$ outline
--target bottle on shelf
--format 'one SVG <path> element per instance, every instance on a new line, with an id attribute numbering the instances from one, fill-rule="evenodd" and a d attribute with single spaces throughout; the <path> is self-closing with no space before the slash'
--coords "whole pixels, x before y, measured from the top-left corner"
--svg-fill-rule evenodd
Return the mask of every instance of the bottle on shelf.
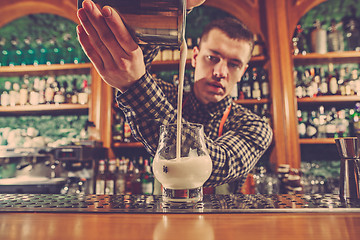
<path id="1" fill-rule="evenodd" d="M 30 105 L 37 105 L 39 104 L 40 96 L 40 79 L 39 77 L 35 77 L 33 80 L 33 84 L 31 88 L 30 87 L 29 100 Z"/>
<path id="2" fill-rule="evenodd" d="M 82 83 L 82 88 L 81 92 L 78 93 L 78 103 L 81 104 L 87 104 L 89 100 L 90 88 L 88 84 L 88 80 L 86 79 L 84 79 Z"/>
<path id="3" fill-rule="evenodd" d="M 0 66 L 8 66 L 8 60 L 9 54 L 6 43 L 6 38 L 2 37 L 0 37 Z"/>
<path id="4" fill-rule="evenodd" d="M 79 103 L 78 100 L 78 95 L 79 93 L 77 85 L 77 78 L 74 78 L 72 81 L 72 93 L 71 102 L 72 104 L 76 104 Z"/>
<path id="5" fill-rule="evenodd" d="M 327 36 L 328 44 L 328 49 L 330 52 L 339 51 L 344 51 L 344 38 L 342 32 L 339 31 L 338 28 L 341 23 L 337 23 L 335 19 L 332 19 L 330 25 Z"/>
<path id="6" fill-rule="evenodd" d="M 244 99 L 251 99 L 251 88 L 250 79 L 250 75 L 248 71 L 246 71 L 241 81 L 241 90 L 242 94 L 244 97 Z"/>
<path id="7" fill-rule="evenodd" d="M 29 91 L 28 93 L 29 86 L 29 79 L 27 75 L 25 75 L 23 81 L 23 83 L 21 85 L 21 89 L 19 91 L 19 104 L 23 106 L 27 104 L 28 102 Z"/>
<path id="8" fill-rule="evenodd" d="M 48 65 L 53 64 L 59 64 L 64 63 L 64 59 L 62 58 L 62 54 L 61 49 L 58 44 L 57 41 L 56 37 L 52 37 L 49 41 L 49 45 L 50 45 L 48 53 L 48 60 L 46 64 Z"/>
<path id="9" fill-rule="evenodd" d="M 354 136 L 360 136 L 360 102 L 359 102 L 355 104 L 355 109 L 353 109 L 350 113 L 351 133 L 351 135 Z"/>
<path id="10" fill-rule="evenodd" d="M 322 28 L 322 24 L 320 20 L 318 19 L 316 19 L 313 26 L 314 27 L 310 34 L 311 40 L 312 53 L 313 52 L 323 54 L 327 53 L 327 34 L 326 30 Z"/>
<path id="11" fill-rule="evenodd" d="M 95 190 L 96 194 L 103 194 L 105 193 L 106 181 L 105 169 L 106 170 L 105 160 L 99 160 L 98 165 L 98 170 L 96 176 L 96 188 Z"/>
<path id="12" fill-rule="evenodd" d="M 251 95 L 253 99 L 261 99 L 261 93 L 259 80 L 258 73 L 256 68 L 253 68 L 252 71 L 252 90 Z"/>
<path id="13" fill-rule="evenodd" d="M 348 112 L 344 109 L 338 111 L 338 118 L 336 122 L 336 137 L 348 137 L 349 135 L 349 120 L 346 116 L 346 112 Z"/>
<path id="14" fill-rule="evenodd" d="M 21 61 L 22 57 L 22 52 L 19 47 L 19 45 L 18 38 L 14 36 L 11 39 L 11 47 L 9 51 L 9 58 L 8 65 L 11 66 L 19 65 Z"/>
<path id="15" fill-rule="evenodd" d="M 123 158 L 119 159 L 119 158 L 116 159 L 117 165 L 116 178 L 115 189 L 115 193 L 118 194 L 125 194 L 126 176 L 127 169 L 127 165 L 125 159 Z"/>
<path id="16" fill-rule="evenodd" d="M 122 112 L 117 110 L 114 117 L 113 129 L 112 133 L 112 137 L 114 142 L 124 142 L 124 117 Z"/>
<path id="17" fill-rule="evenodd" d="M 316 111 L 311 111 L 311 113 L 306 124 L 306 134 L 307 138 L 317 138 L 318 136 L 318 120 Z"/>
<path id="18" fill-rule="evenodd" d="M 292 39 L 293 49 L 293 54 L 296 55 L 300 54 L 305 55 L 307 52 L 307 46 L 306 41 L 307 41 L 305 36 L 304 33 L 303 29 L 301 25 L 297 25 L 294 35 Z"/>
<path id="19" fill-rule="evenodd" d="M 359 22 L 356 16 L 356 14 L 357 10 L 355 6 L 350 6 L 350 15 L 342 17 L 342 21 L 346 39 L 348 45 L 347 49 L 350 51 L 359 51 L 360 49 L 360 29 Z"/>
<path id="20" fill-rule="evenodd" d="M 20 100 L 19 95 L 20 87 L 19 83 L 15 82 L 12 84 L 12 88 L 9 92 L 10 102 L 10 106 L 14 106 L 19 105 L 19 98 Z"/>
<path id="21" fill-rule="evenodd" d="M 329 91 L 328 83 L 327 82 L 326 75 L 325 71 L 323 67 L 320 67 L 320 78 L 319 91 L 319 95 L 325 96 L 323 95 L 328 95 Z"/>
<path id="22" fill-rule="evenodd" d="M 326 133 L 327 115 L 325 113 L 325 109 L 323 105 L 321 105 L 318 110 L 318 120 L 319 118 L 318 125 L 318 132 L 317 137 L 320 138 L 327 138 Z"/>
<path id="23" fill-rule="evenodd" d="M 305 111 L 297 110 L 298 126 L 299 137 L 302 138 L 306 138 L 306 124 L 308 120 L 308 113 Z"/>
<path id="24" fill-rule="evenodd" d="M 106 194 L 112 195 L 115 194 L 116 175 L 116 160 L 114 159 L 110 159 L 108 162 L 108 167 L 106 172 L 106 176 L 105 193 Z"/>
<path id="25" fill-rule="evenodd" d="M 154 178 L 153 175 L 151 171 L 151 168 L 147 159 L 145 159 L 144 162 L 144 168 L 141 174 L 141 180 L 142 190 L 142 194 L 152 195 L 153 191 Z"/>
<path id="26" fill-rule="evenodd" d="M 31 44 L 32 39 L 31 38 L 30 36 L 27 36 L 24 40 L 23 56 L 21 61 L 21 65 L 32 65 L 34 64 L 35 56 L 35 52 Z"/>
<path id="27" fill-rule="evenodd" d="M 51 104 L 54 103 L 54 99 L 55 89 L 54 91 L 55 77 L 53 76 L 49 76 L 46 81 L 46 86 L 44 94 L 45 94 L 45 101 L 47 104 Z"/>
<path id="28" fill-rule="evenodd" d="M 336 134 L 336 128 L 337 124 L 336 122 L 338 118 L 337 112 L 335 108 L 336 107 L 332 107 L 330 111 L 328 113 L 326 117 L 326 137 L 329 138 L 334 138 Z"/>
<path id="29" fill-rule="evenodd" d="M 46 64 L 48 59 L 48 52 L 47 48 L 43 45 L 43 39 L 40 37 L 39 37 L 35 40 L 36 44 L 35 53 L 35 57 L 34 64 L 35 66 L 40 65 Z"/>
<path id="30" fill-rule="evenodd" d="M 5 107 L 10 105 L 10 96 L 11 86 L 12 86 L 10 81 L 5 81 L 4 85 L 4 89 L 1 95 L 1 99 L 0 100 L 1 106 Z"/>
<path id="31" fill-rule="evenodd" d="M 268 99 L 270 94 L 269 85 L 269 83 L 267 73 L 265 69 L 261 69 L 260 72 L 260 84 L 261 94 L 261 98 L 266 99 Z"/>
<path id="32" fill-rule="evenodd" d="M 328 94 L 331 95 L 338 95 L 339 93 L 338 79 L 338 75 L 336 73 L 334 69 L 334 65 L 331 63 L 329 63 L 328 68 L 328 81 Z"/>

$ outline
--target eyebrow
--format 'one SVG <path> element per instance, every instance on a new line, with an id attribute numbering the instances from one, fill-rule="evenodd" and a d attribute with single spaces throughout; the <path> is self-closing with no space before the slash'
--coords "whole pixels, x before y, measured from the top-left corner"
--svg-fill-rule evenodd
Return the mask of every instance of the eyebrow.
<path id="1" fill-rule="evenodd" d="M 239 64 L 243 65 L 243 62 L 239 59 L 235 58 L 231 58 L 230 60 L 231 62 L 235 62 Z M 222 57 L 224 56 L 219 52 L 215 50 L 209 49 L 209 51 L 216 55 L 220 55 Z"/>

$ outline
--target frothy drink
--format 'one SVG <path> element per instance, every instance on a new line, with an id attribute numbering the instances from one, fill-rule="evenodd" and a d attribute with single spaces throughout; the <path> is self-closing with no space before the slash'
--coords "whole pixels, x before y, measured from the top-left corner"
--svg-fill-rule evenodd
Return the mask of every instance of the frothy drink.
<path id="1" fill-rule="evenodd" d="M 212 169 L 212 164 L 211 160 L 209 156 L 201 156 L 199 157 L 187 157 L 178 159 L 168 160 L 154 159 L 153 168 L 154 174 L 159 181 L 165 188 L 176 189 L 191 189 L 201 187 L 204 183 L 209 177 L 211 173 Z"/>

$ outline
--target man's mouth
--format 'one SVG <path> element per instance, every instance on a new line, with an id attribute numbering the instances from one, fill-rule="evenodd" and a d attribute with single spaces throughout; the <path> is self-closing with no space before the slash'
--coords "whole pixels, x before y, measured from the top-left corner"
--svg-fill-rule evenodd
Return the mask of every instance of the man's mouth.
<path id="1" fill-rule="evenodd" d="M 214 87 L 214 88 L 219 90 L 220 89 L 225 90 L 225 86 L 224 88 L 223 85 L 221 83 L 215 82 L 211 82 L 207 84 L 210 85 L 208 86 Z"/>

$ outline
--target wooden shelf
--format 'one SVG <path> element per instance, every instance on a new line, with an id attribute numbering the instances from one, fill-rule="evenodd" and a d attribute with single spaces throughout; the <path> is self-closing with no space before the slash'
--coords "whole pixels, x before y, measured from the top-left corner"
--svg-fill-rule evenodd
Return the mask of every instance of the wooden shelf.
<path id="1" fill-rule="evenodd" d="M 89 109 L 89 105 L 87 104 L 81 105 L 83 104 L 42 104 L 40 105 L 33 105 L 17 106 L 9 107 L 11 106 L 4 107 L 0 107 L 0 114 L 1 116 L 8 115 L 26 115 L 39 114 L 43 115 L 50 114 L 55 114 L 59 112 L 60 112 L 65 115 L 69 113 L 87 113 Z"/>
<path id="2" fill-rule="evenodd" d="M 314 138 L 312 139 L 299 139 L 299 143 L 302 144 L 335 144 L 335 142 L 334 138 Z"/>
<path id="3" fill-rule="evenodd" d="M 140 142 L 132 142 L 128 143 L 120 142 L 115 142 L 114 144 L 113 142 L 113 147 L 116 148 L 137 148 L 144 147 L 142 143 Z"/>
<path id="4" fill-rule="evenodd" d="M 34 65 L 16 66 L 4 66 L 0 67 L 0 76 L 14 76 L 23 75 L 27 74 L 28 75 L 48 74 L 54 72 L 59 73 L 64 72 L 68 73 L 69 72 L 77 73 L 75 72 L 84 73 L 89 72 L 89 70 L 92 66 L 92 64 L 90 63 L 81 63 L 79 64 L 62 64 L 44 65 L 32 66 Z"/>
<path id="5" fill-rule="evenodd" d="M 332 63 L 336 64 L 353 63 L 360 63 L 360 52 L 358 51 L 345 51 L 341 52 L 330 52 L 325 54 L 313 53 L 309 53 L 305 55 L 299 55 L 293 56 L 294 64 L 295 65 L 308 65 L 323 64 Z"/>
<path id="6" fill-rule="evenodd" d="M 335 142 L 334 138 L 313 138 L 311 139 L 299 139 L 299 143 L 302 144 L 335 144 Z"/>
<path id="7" fill-rule="evenodd" d="M 235 103 L 243 105 L 250 105 L 261 104 L 265 104 L 270 102 L 269 99 L 237 99 L 239 100 L 234 100 Z"/>
<path id="8" fill-rule="evenodd" d="M 314 104 L 333 103 L 349 103 L 360 102 L 360 96 L 344 96 L 337 95 L 333 96 L 321 96 L 310 98 L 311 97 L 299 98 L 297 100 L 298 104 L 304 105 L 307 104 L 309 105 Z"/>

